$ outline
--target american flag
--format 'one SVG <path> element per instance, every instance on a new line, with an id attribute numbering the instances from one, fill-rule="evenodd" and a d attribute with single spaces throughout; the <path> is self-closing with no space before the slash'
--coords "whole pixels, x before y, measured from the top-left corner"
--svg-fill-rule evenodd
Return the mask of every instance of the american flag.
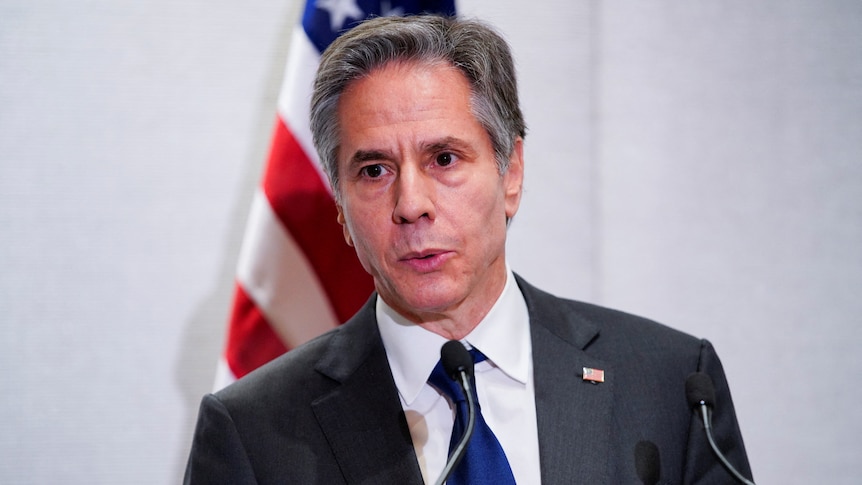
<path id="1" fill-rule="evenodd" d="M 227 340 L 216 378 L 216 388 L 221 388 L 274 358 L 345 321 L 357 311 L 373 290 L 372 280 L 360 265 L 353 249 L 344 242 L 331 191 L 313 146 L 308 121 L 310 93 L 321 52 L 339 35 L 363 19 L 374 16 L 404 15 L 425 12 L 455 14 L 454 0 L 307 0 L 300 27 L 293 32 L 283 84 L 279 96 L 276 121 L 266 168 L 253 200 L 237 268 L 235 294 L 228 327 Z"/>
<path id="2" fill-rule="evenodd" d="M 603 383 L 605 379 L 605 374 L 604 370 L 584 367 L 583 370 L 583 380 L 595 383 Z"/>

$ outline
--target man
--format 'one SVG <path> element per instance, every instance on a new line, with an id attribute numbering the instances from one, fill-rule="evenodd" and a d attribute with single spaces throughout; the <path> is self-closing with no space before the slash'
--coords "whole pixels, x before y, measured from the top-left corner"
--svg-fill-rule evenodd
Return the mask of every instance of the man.
<path id="1" fill-rule="evenodd" d="M 685 397 L 685 381 L 690 372 L 701 371 L 710 375 L 716 386 L 715 434 L 733 464 L 750 476 L 745 452 L 722 367 L 710 344 L 638 317 L 552 296 L 531 286 L 508 268 L 505 256 L 506 227 L 518 210 L 522 187 L 524 122 L 520 111 L 512 60 L 507 44 L 487 26 L 477 22 L 424 16 L 409 18 L 382 18 L 369 21 L 341 36 L 323 55 L 313 90 L 311 124 L 315 144 L 333 188 L 344 235 L 375 282 L 376 292 L 352 320 L 203 400 L 186 475 L 186 483 L 416 484 L 433 482 L 444 469 L 459 407 L 433 376 L 442 343 L 454 338 L 488 358 L 477 363 L 475 380 L 482 419 L 503 461 L 482 474 L 498 473 L 520 483 L 726 483 L 733 480 L 712 453 Z M 461 483 L 478 483 L 459 469 Z"/>

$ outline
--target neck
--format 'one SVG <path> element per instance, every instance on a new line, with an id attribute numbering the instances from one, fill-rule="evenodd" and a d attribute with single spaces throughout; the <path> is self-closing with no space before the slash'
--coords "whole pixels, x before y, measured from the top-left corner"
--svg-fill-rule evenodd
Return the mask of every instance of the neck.
<path id="1" fill-rule="evenodd" d="M 426 322 L 417 324 L 427 330 L 442 336 L 448 340 L 460 340 L 466 337 L 481 321 L 484 315 L 473 323 L 468 325 L 464 325 L 452 320 L 443 320 Z"/>
<path id="2" fill-rule="evenodd" d="M 442 311 L 407 311 L 390 305 L 394 310 L 408 320 L 422 327 L 447 339 L 461 340 L 473 331 L 483 320 L 501 297 L 506 286 L 508 275 L 507 269 L 503 277 L 486 291 L 483 295 L 473 294 L 456 305 L 451 306 Z"/>

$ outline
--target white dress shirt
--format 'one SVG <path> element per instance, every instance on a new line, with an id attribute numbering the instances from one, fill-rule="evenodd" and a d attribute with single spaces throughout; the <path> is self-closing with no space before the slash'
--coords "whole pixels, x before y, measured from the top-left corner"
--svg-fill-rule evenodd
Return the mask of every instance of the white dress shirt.
<path id="1" fill-rule="evenodd" d="M 540 472 L 529 317 L 526 304 L 511 271 L 507 269 L 507 281 L 502 293 L 490 311 L 475 329 L 462 340 L 469 348 L 475 347 L 489 358 L 475 367 L 477 393 L 482 414 L 504 449 L 518 484 L 540 484 Z M 409 428 L 425 483 L 434 483 L 445 466 L 456 409 L 447 399 L 426 381 L 440 358 L 440 348 L 448 340 L 409 321 L 396 312 L 378 297 L 376 307 L 378 325 Z"/>

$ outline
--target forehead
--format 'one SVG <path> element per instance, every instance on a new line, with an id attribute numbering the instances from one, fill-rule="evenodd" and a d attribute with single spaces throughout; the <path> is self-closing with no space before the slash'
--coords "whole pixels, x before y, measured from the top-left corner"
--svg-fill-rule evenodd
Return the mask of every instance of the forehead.
<path id="1" fill-rule="evenodd" d="M 420 103 L 429 96 L 438 96 L 443 93 L 460 95 L 463 101 L 464 94 L 469 98 L 472 94 L 470 84 L 466 76 L 459 69 L 444 61 L 405 61 L 399 60 L 389 62 L 375 68 L 365 75 L 350 82 L 343 91 L 341 98 L 359 97 L 368 103 L 380 104 L 395 99 L 410 100 L 405 102 L 409 104 Z"/>
<path id="2" fill-rule="evenodd" d="M 473 111 L 471 86 L 465 75 L 458 69 L 445 62 L 391 62 L 373 70 L 367 75 L 351 82 L 341 95 L 338 107 L 338 116 L 342 142 L 350 144 L 354 135 L 390 132 L 394 130 L 401 131 L 413 127 L 417 129 L 428 129 L 431 122 L 445 123 L 434 128 L 444 129 L 446 123 L 467 124 L 474 125 L 478 123 Z"/>
<path id="3" fill-rule="evenodd" d="M 459 69 L 448 61 L 444 59 L 410 60 L 412 59 L 396 59 L 385 62 L 371 69 L 363 75 L 356 78 L 348 82 L 343 92 L 346 93 L 355 89 L 359 85 L 363 84 L 364 81 L 390 77 L 399 78 L 405 78 L 415 74 L 428 73 L 447 73 L 458 78 L 469 86 L 469 82 L 465 74 Z"/>
<path id="4" fill-rule="evenodd" d="M 391 61 L 372 70 L 364 76 L 354 80 L 348 84 L 341 96 L 340 106 L 346 98 L 359 98 L 366 105 L 382 106 L 398 101 L 403 102 L 402 109 L 413 108 L 425 101 L 440 101 L 442 97 L 447 97 L 449 102 L 453 102 L 467 108 L 472 108 L 472 91 L 467 77 L 459 69 L 444 61 Z M 355 106 L 356 99 L 351 100 Z"/>

